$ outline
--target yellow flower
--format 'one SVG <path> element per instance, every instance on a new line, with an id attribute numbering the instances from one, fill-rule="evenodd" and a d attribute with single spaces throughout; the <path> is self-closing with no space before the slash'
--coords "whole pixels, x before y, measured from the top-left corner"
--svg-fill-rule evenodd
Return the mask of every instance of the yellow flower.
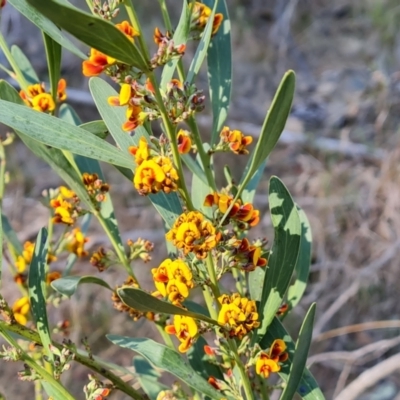
<path id="1" fill-rule="evenodd" d="M 204 4 L 200 2 L 195 2 L 193 9 L 192 14 L 191 28 L 198 30 L 203 31 L 211 15 L 212 11 L 209 7 Z M 212 35 L 216 34 L 222 22 L 223 18 L 223 14 L 217 13 L 214 17 Z"/>
<path id="2" fill-rule="evenodd" d="M 236 337 L 240 340 L 249 332 L 259 326 L 257 309 L 255 301 L 244 297 L 242 298 L 239 293 L 235 293 L 230 296 L 224 294 L 217 299 L 222 306 L 218 316 L 218 320 L 219 324 L 229 327 L 229 337 Z"/>
<path id="3" fill-rule="evenodd" d="M 179 351 L 183 353 L 187 352 L 194 342 L 194 340 L 198 333 L 198 327 L 195 320 L 193 318 L 185 316 L 175 315 L 173 325 L 168 325 L 165 327 L 165 331 L 170 334 L 175 334 L 181 343 L 178 348 Z"/>
<path id="4" fill-rule="evenodd" d="M 180 129 L 177 135 L 178 149 L 179 153 L 182 154 L 186 154 L 190 151 L 192 144 L 189 132 L 185 130 L 181 129 Z"/>
<path id="5" fill-rule="evenodd" d="M 50 200 L 50 205 L 54 210 L 53 223 L 63 223 L 67 225 L 71 225 L 75 222 L 76 218 L 76 211 L 75 206 L 77 202 L 76 194 L 72 191 L 63 186 L 59 187 L 59 193 L 56 198 Z"/>
<path id="6" fill-rule="evenodd" d="M 88 253 L 84 248 L 85 243 L 86 243 L 90 240 L 81 232 L 80 228 L 75 228 L 71 233 L 67 234 L 68 241 L 66 247 L 68 251 L 75 254 L 79 257 L 85 257 L 89 254 Z"/>
<path id="7" fill-rule="evenodd" d="M 22 325 L 26 325 L 27 321 L 27 316 L 29 312 L 30 308 L 29 297 L 25 296 L 21 298 L 17 300 L 16 300 L 12 307 L 12 312 L 13 310 L 14 317 L 17 322 Z"/>
<path id="8" fill-rule="evenodd" d="M 286 351 L 286 345 L 284 341 L 280 339 L 276 339 L 272 344 L 268 353 L 264 351 L 260 352 L 259 356 L 256 362 L 256 373 L 264 377 L 264 378 L 268 378 L 270 374 L 275 372 L 279 372 L 281 368 L 280 364 L 288 359 L 288 354 Z"/>
<path id="9" fill-rule="evenodd" d="M 192 273 L 188 266 L 181 260 L 172 261 L 171 259 L 167 259 L 162 262 L 162 264 L 157 268 L 152 269 L 152 272 L 154 283 L 159 294 L 163 296 L 168 296 L 169 302 L 170 300 L 172 304 L 179 305 L 189 296 L 189 289 L 193 288 L 194 284 L 192 278 Z"/>
<path id="10" fill-rule="evenodd" d="M 129 149 L 130 153 L 135 156 L 135 161 L 137 165 L 139 165 L 144 161 L 148 160 L 150 156 L 150 150 L 147 142 L 145 138 L 145 137 L 142 136 L 139 141 L 139 146 L 130 146 Z"/>
<path id="11" fill-rule="evenodd" d="M 166 235 L 167 240 L 172 241 L 175 246 L 183 251 L 185 255 L 189 254 L 191 252 L 195 253 L 197 258 L 202 259 L 206 257 L 208 252 L 217 246 L 221 236 L 216 230 L 210 221 L 206 220 L 200 212 L 194 211 L 182 214 L 177 220 L 172 228 Z"/>
<path id="12" fill-rule="evenodd" d="M 250 152 L 245 148 L 250 144 L 251 144 L 253 140 L 251 136 L 244 136 L 242 132 L 238 130 L 231 130 L 226 125 L 222 130 L 220 134 L 221 140 L 223 144 L 227 144 L 232 151 L 236 154 L 247 154 Z"/>
<path id="13" fill-rule="evenodd" d="M 18 256 L 15 265 L 17 268 L 18 273 L 23 273 L 26 269 L 27 265 L 31 263 L 33 255 L 34 249 L 34 245 L 31 241 L 26 241 L 23 246 L 23 248 L 22 255 Z"/>

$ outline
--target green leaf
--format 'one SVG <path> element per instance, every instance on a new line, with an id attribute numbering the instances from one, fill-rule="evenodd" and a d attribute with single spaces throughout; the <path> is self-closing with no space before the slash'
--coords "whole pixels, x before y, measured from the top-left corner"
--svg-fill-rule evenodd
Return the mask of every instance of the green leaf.
<path id="1" fill-rule="evenodd" d="M 17 236 L 10 223 L 8 219 L 2 212 L 1 217 L 1 227 L 2 227 L 1 231 L 4 236 L 3 239 L 5 238 L 11 245 L 14 249 L 15 251 L 18 255 L 22 255 L 23 247 Z"/>
<path id="2" fill-rule="evenodd" d="M 100 204 L 100 214 L 108 228 L 109 232 L 111 232 L 115 240 L 122 252 L 124 252 L 124 248 L 116 219 L 110 194 L 107 194 L 106 199 Z M 105 178 L 102 172 L 100 165 L 98 161 L 83 156 L 75 155 L 74 160 L 79 170 L 81 175 L 86 172 L 93 174 L 93 173 L 97 174 L 102 181 L 105 182 Z M 79 117 L 71 106 L 63 104 L 59 111 L 62 116 L 62 119 L 75 125 L 81 124 Z"/>
<path id="3" fill-rule="evenodd" d="M 103 120 L 99 120 L 97 121 L 93 121 L 82 124 L 79 127 L 87 131 L 100 138 L 100 139 L 104 139 L 107 137 L 108 133 L 108 129 Z"/>
<path id="4" fill-rule="evenodd" d="M 45 352 L 48 357 L 53 361 L 53 354 L 50 347 L 51 343 L 51 337 L 48 322 L 46 306 L 46 270 L 48 249 L 47 230 L 43 227 L 39 232 L 35 243 L 34 252 L 30 265 L 28 281 L 30 305 L 34 320 Z"/>
<path id="5" fill-rule="evenodd" d="M 262 127 L 260 136 L 249 160 L 248 166 L 246 168 L 241 180 L 241 185 L 246 187 L 248 182 L 253 176 L 254 174 L 267 158 L 275 146 L 285 126 L 291 107 L 295 89 L 295 76 L 294 72 L 290 70 L 284 76 L 275 95 L 270 108 L 267 114 Z"/>
<path id="6" fill-rule="evenodd" d="M 310 307 L 301 327 L 298 339 L 295 348 L 294 355 L 289 374 L 289 378 L 280 398 L 280 400 L 292 400 L 301 381 L 306 365 L 309 349 L 311 344 L 314 318 L 316 306 L 314 302 Z"/>
<path id="7" fill-rule="evenodd" d="M 179 22 L 173 36 L 173 40 L 175 45 L 186 44 L 189 32 L 190 27 L 190 23 L 191 13 L 186 0 L 183 3 L 182 10 Z M 180 59 L 176 58 L 167 63 L 164 67 L 162 72 L 160 86 L 162 90 L 166 90 L 166 85 L 170 82 L 172 78 L 179 60 Z"/>
<path id="8" fill-rule="evenodd" d="M 178 196 L 176 192 L 172 192 L 166 195 L 163 191 L 156 194 L 152 194 L 148 196 L 153 205 L 157 210 L 166 223 L 166 227 L 169 229 L 171 228 L 179 215 L 183 213 L 183 209 Z"/>
<path id="9" fill-rule="evenodd" d="M 188 360 L 193 369 L 200 374 L 203 378 L 207 380 L 211 376 L 222 380 L 224 379 L 221 370 L 217 366 L 213 364 L 208 361 L 207 356 L 204 350 L 204 346 L 208 344 L 206 340 L 201 336 L 200 336 L 195 343 L 189 350 L 187 354 Z"/>
<path id="10" fill-rule="evenodd" d="M 133 338 L 114 335 L 107 335 L 107 338 L 113 343 L 121 347 L 130 349 L 138 353 L 144 357 L 156 367 L 168 372 L 180 379 L 193 389 L 204 395 L 208 396 L 213 399 L 221 399 L 221 393 L 216 390 L 204 380 L 201 376 L 197 374 L 185 360 L 175 351 L 150 339 L 144 338 Z"/>
<path id="11" fill-rule="evenodd" d="M 180 156 L 188 168 L 193 174 L 200 181 L 208 186 L 207 179 L 207 178 L 201 165 L 201 161 L 199 157 L 198 158 L 197 156 L 195 161 L 189 154 L 185 154 Z"/>
<path id="12" fill-rule="evenodd" d="M 47 34 L 51 37 L 57 42 L 65 48 L 74 54 L 83 59 L 87 58 L 85 54 L 76 47 L 70 40 L 63 36 L 59 28 L 40 13 L 25 0 L 9 0 L 8 2 L 41 30 Z M 47 1 L 41 4 L 47 5 L 49 3 Z"/>
<path id="13" fill-rule="evenodd" d="M 135 145 L 133 138 L 126 132 L 122 130 L 122 125 L 126 119 L 126 107 L 117 107 L 109 105 L 107 99 L 111 96 L 118 96 L 118 93 L 104 80 L 95 77 L 89 80 L 89 88 L 97 108 L 109 131 L 110 132 L 119 148 L 125 153 L 129 154 L 128 147 Z"/>
<path id="14" fill-rule="evenodd" d="M 0 220 L 0 247 L 1 245 L 0 252 L 0 287 L 1 285 L 2 279 L 2 275 L 3 257 L 3 219 L 2 217 Z M 0 213 L 3 218 L 2 210 L 2 203 L 0 200 Z"/>
<path id="15" fill-rule="evenodd" d="M 300 301 L 306 289 L 311 261 L 311 257 L 312 235 L 310 223 L 304 211 L 297 205 L 301 224 L 301 237 L 300 250 L 295 269 L 296 280 L 289 288 L 287 297 L 290 308 L 294 308 Z"/>
<path id="16" fill-rule="evenodd" d="M 117 290 L 118 295 L 126 305 L 142 312 L 151 312 L 175 315 L 181 315 L 204 321 L 214 325 L 218 325 L 218 322 L 202 314 L 192 312 L 163 301 L 140 289 L 128 287 L 124 287 Z"/>
<path id="17" fill-rule="evenodd" d="M 213 126 L 211 144 L 216 144 L 221 130 L 227 117 L 228 113 L 231 95 L 232 71 L 231 26 L 227 6 L 225 0 L 219 0 L 215 13 L 223 13 L 223 20 L 216 35 L 212 39 L 208 48 L 207 54 L 208 72 L 208 76 L 210 91 L 210 95 L 213 114 Z M 214 0 L 207 0 L 203 2 L 210 7 L 213 7 Z"/>
<path id="18" fill-rule="evenodd" d="M 52 96 L 55 102 L 57 99 L 58 83 L 60 78 L 61 62 L 62 50 L 62 46 L 45 33 L 43 33 L 43 38 L 45 46 L 48 69 L 51 91 Z"/>
<path id="19" fill-rule="evenodd" d="M 266 349 L 270 347 L 275 339 L 280 339 L 284 340 L 287 346 L 287 351 L 289 356 L 288 360 L 284 362 L 280 371 L 279 372 L 280 377 L 286 382 L 289 380 L 291 365 L 292 365 L 295 353 L 295 345 L 292 339 L 278 318 L 276 316 L 269 327 L 267 332 L 259 343 L 262 349 Z M 318 385 L 313 376 L 307 368 L 304 368 L 300 382 L 297 388 L 297 391 L 303 400 L 324 400 L 325 398 L 318 386 Z"/>
<path id="20" fill-rule="evenodd" d="M 72 153 L 103 161 L 120 166 L 128 168 L 133 168 L 133 162 L 131 157 L 104 141 L 84 130 L 64 122 L 57 118 L 36 111 L 24 106 L 11 103 L 0 99 L 0 121 L 6 125 L 21 132 L 37 141 L 59 149 L 71 151 Z"/>
<path id="21" fill-rule="evenodd" d="M 248 183 L 244 189 L 241 196 L 243 202 L 246 202 L 253 203 L 257 188 L 260 181 L 263 175 L 267 160 L 265 160 L 253 175 Z"/>
<path id="22" fill-rule="evenodd" d="M 28 59 L 19 47 L 15 45 L 11 45 L 11 52 L 12 56 L 20 69 L 23 75 L 25 80 L 30 84 L 35 84 L 40 82 L 40 81 L 33 67 Z"/>
<path id="23" fill-rule="evenodd" d="M 191 84 L 194 80 L 200 70 L 200 69 L 207 54 L 208 49 L 211 39 L 212 34 L 213 24 L 217 2 L 215 2 L 212 12 L 208 19 L 208 21 L 200 39 L 196 52 L 189 68 L 189 69 L 186 81 Z"/>
<path id="24" fill-rule="evenodd" d="M 260 301 L 262 296 L 264 281 L 265 280 L 266 268 L 257 267 L 255 270 L 250 272 L 249 275 L 249 288 L 251 299 L 256 301 Z"/>
<path id="25" fill-rule="evenodd" d="M 58 26 L 71 34 L 89 46 L 98 50 L 105 54 L 122 62 L 136 67 L 144 71 L 148 70 L 148 66 L 138 49 L 128 38 L 126 35 L 119 30 L 111 23 L 105 20 L 84 12 L 75 7 L 67 4 L 49 0 L 45 1 L 41 0 L 28 0 L 37 10 Z"/>
<path id="26" fill-rule="evenodd" d="M 140 386 L 146 394 L 151 400 L 156 400 L 160 392 L 169 388 L 158 381 L 161 376 L 159 372 L 155 370 L 147 360 L 139 356 L 135 356 L 133 359 L 133 365 L 135 369 L 136 375 Z"/>
<path id="27" fill-rule="evenodd" d="M 265 333 L 269 325 L 272 321 L 281 303 L 288 288 L 297 260 L 299 252 L 301 236 L 301 225 L 299 215 L 296 207 L 288 191 L 282 182 L 276 177 L 272 177 L 270 181 L 269 194 L 269 201 L 271 218 L 275 233 L 274 241 L 263 286 L 263 291 L 259 310 L 261 315 L 260 319 L 262 322 L 257 334 L 261 336 Z"/>
<path id="28" fill-rule="evenodd" d="M 94 276 L 68 276 L 56 280 L 51 283 L 51 286 L 58 292 L 65 296 L 70 297 L 75 293 L 77 289 L 80 284 L 89 283 L 95 284 L 103 287 L 108 289 L 112 291 L 112 288 L 103 280 Z"/>

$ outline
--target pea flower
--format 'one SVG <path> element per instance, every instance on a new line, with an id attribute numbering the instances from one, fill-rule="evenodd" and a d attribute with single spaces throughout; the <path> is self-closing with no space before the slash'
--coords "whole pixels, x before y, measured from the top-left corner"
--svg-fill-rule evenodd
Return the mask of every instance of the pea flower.
<path id="1" fill-rule="evenodd" d="M 230 127 L 224 126 L 220 134 L 221 141 L 218 147 L 222 147 L 223 149 L 226 147 L 230 149 L 233 153 L 238 154 L 248 154 L 249 152 L 246 147 L 253 142 L 253 138 L 250 136 L 245 136 L 241 131 L 237 130 L 230 130 Z"/>
<path id="2" fill-rule="evenodd" d="M 256 362 L 256 373 L 267 379 L 271 373 L 279 372 L 281 368 L 280 364 L 288 359 L 288 354 L 286 351 L 286 345 L 284 341 L 280 339 L 276 339 L 272 344 L 270 349 L 268 353 L 263 351 L 260 353 Z"/>
<path id="3" fill-rule="evenodd" d="M 191 149 L 192 143 L 189 132 L 185 130 L 182 129 L 181 128 L 177 134 L 178 150 L 180 154 L 185 154 L 189 153 L 190 149 Z"/>
<path id="4" fill-rule="evenodd" d="M 252 330 L 259 327 L 258 315 L 255 301 L 244 297 L 242 298 L 239 293 L 235 293 L 230 296 L 226 295 L 219 296 L 218 300 L 221 305 L 221 308 L 218 317 L 218 323 L 229 328 L 229 337 L 236 337 L 240 340 L 248 333 Z"/>
<path id="5" fill-rule="evenodd" d="M 71 225 L 74 224 L 78 214 L 77 209 L 77 204 L 80 202 L 76 195 L 73 191 L 63 186 L 59 187 L 59 193 L 56 198 L 50 200 L 50 205 L 54 210 L 53 223 L 63 223 L 67 225 Z"/>
<path id="6" fill-rule="evenodd" d="M 209 7 L 204 4 L 200 2 L 195 2 L 192 8 L 192 12 L 190 29 L 195 31 L 199 31 L 200 33 L 204 30 L 207 23 L 212 13 L 212 11 Z M 216 34 L 222 22 L 223 18 L 223 14 L 222 13 L 215 14 L 213 22 L 212 35 Z"/>
<path id="7" fill-rule="evenodd" d="M 73 228 L 72 232 L 67 234 L 66 237 L 67 238 L 66 249 L 70 252 L 78 256 L 79 257 L 85 257 L 88 255 L 88 251 L 84 250 L 84 246 L 89 240 L 89 238 L 85 237 L 79 227 L 74 229 Z"/>
<path id="8" fill-rule="evenodd" d="M 27 315 L 29 314 L 30 308 L 29 298 L 26 296 L 24 296 L 14 302 L 12 309 L 14 316 L 15 320 L 20 324 L 22 325 L 26 325 L 27 323 Z"/>
<path id="9" fill-rule="evenodd" d="M 193 318 L 185 316 L 175 315 L 173 321 L 173 325 L 167 325 L 164 330 L 169 334 L 175 334 L 181 343 L 178 348 L 179 352 L 186 353 L 193 344 L 196 337 L 198 333 L 198 327 L 196 322 Z"/>
<path id="10" fill-rule="evenodd" d="M 175 246 L 183 251 L 185 256 L 192 252 L 200 259 L 204 259 L 209 251 L 216 247 L 222 235 L 217 231 L 211 222 L 205 219 L 205 217 L 200 212 L 192 211 L 180 215 L 169 232 L 166 235 L 167 240 L 172 241 Z"/>
<path id="11" fill-rule="evenodd" d="M 26 241 L 23 246 L 23 248 L 22 255 L 19 255 L 16 260 L 15 265 L 19 274 L 24 273 L 27 268 L 27 266 L 31 263 L 33 255 L 34 249 L 34 245 L 31 241 Z"/>

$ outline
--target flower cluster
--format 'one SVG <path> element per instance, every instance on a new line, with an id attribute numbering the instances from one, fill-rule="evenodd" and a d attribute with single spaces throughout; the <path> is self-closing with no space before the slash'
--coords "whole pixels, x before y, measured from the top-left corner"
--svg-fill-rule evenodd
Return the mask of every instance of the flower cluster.
<path id="1" fill-rule="evenodd" d="M 20 274 L 26 271 L 28 265 L 31 263 L 33 255 L 34 249 L 34 245 L 31 241 L 26 241 L 23 246 L 23 250 L 21 255 L 18 256 L 16 261 L 15 264 L 18 273 Z"/>
<path id="2" fill-rule="evenodd" d="M 198 334 L 198 327 L 196 321 L 192 318 L 187 316 L 175 315 L 173 321 L 173 325 L 168 325 L 165 327 L 165 331 L 170 334 L 174 334 L 179 340 L 181 342 L 178 348 L 179 351 L 183 353 L 187 352 L 188 350 L 193 344 Z"/>
<path id="3" fill-rule="evenodd" d="M 134 155 L 137 166 L 135 173 L 133 182 L 135 187 L 141 195 L 147 195 L 151 193 L 156 193 L 160 191 L 167 193 L 178 190 L 177 189 L 178 174 L 169 157 L 156 154 L 152 151 L 150 149 L 145 138 L 141 136 L 138 147 L 133 146 L 129 148 L 130 152 Z"/>
<path id="4" fill-rule="evenodd" d="M 93 12 L 103 19 L 110 20 L 116 17 L 119 13 L 119 9 L 118 7 L 121 2 L 121 0 L 106 0 L 102 5 L 101 0 L 93 0 Z"/>
<path id="5" fill-rule="evenodd" d="M 56 104 L 51 94 L 47 92 L 44 83 L 36 83 L 38 84 L 29 85 L 26 90 L 21 90 L 19 93 L 25 104 L 30 107 L 37 111 L 44 112 L 51 112 L 55 110 Z M 65 79 L 60 79 L 58 83 L 57 94 L 56 100 L 60 102 L 65 101 L 67 97 L 66 92 L 66 83 Z"/>
<path id="6" fill-rule="evenodd" d="M 252 271 L 257 267 L 265 267 L 267 264 L 267 259 L 262 257 L 262 246 L 258 245 L 251 245 L 247 238 L 240 239 L 232 238 L 226 245 L 227 250 L 226 253 L 227 265 L 231 268 L 237 268 L 242 269 L 248 272 Z"/>
<path id="7" fill-rule="evenodd" d="M 193 6 L 191 6 L 192 10 L 191 11 L 191 21 L 190 28 L 191 32 L 195 34 L 194 37 L 198 37 L 203 32 L 212 13 L 212 11 L 209 7 L 204 4 L 200 2 L 195 2 Z M 217 13 L 214 17 L 212 31 L 212 35 L 216 34 L 223 20 L 223 14 Z"/>
<path id="8" fill-rule="evenodd" d="M 82 176 L 82 180 L 89 195 L 92 200 L 98 203 L 106 200 L 106 194 L 109 190 L 109 185 L 103 182 L 96 173 L 90 174 L 85 172 Z"/>
<path id="9" fill-rule="evenodd" d="M 83 75 L 88 77 L 97 76 L 104 72 L 110 75 L 114 75 L 119 69 L 124 69 L 125 65 L 120 63 L 115 59 L 91 47 L 89 59 L 84 61 L 82 65 L 82 71 Z M 130 25 L 128 21 L 123 21 L 115 26 L 128 37 L 128 39 L 134 42 L 134 37 L 140 34 Z"/>
<path id="10" fill-rule="evenodd" d="M 218 323 L 223 326 L 227 327 L 229 333 L 229 337 L 235 337 L 240 340 L 249 332 L 254 329 L 259 327 L 260 324 L 258 320 L 257 306 L 254 300 L 250 300 L 245 297 L 241 297 L 239 293 L 235 293 L 230 296 L 226 295 L 219 296 L 218 300 L 221 305 L 221 308 L 218 317 Z"/>
<path id="11" fill-rule="evenodd" d="M 189 295 L 189 290 L 194 287 L 194 283 L 192 279 L 192 272 L 185 262 L 179 259 L 177 260 L 165 259 L 158 268 L 154 268 L 151 270 L 155 286 L 157 290 L 153 295 L 160 295 L 164 297 L 167 297 L 170 302 L 175 305 L 180 305 Z"/>
<path id="12" fill-rule="evenodd" d="M 84 246 L 89 240 L 82 232 L 79 227 L 72 229 L 72 232 L 67 233 L 65 236 L 66 242 L 65 246 L 68 251 L 78 256 L 79 257 L 84 257 L 88 256 L 88 251 L 84 250 Z"/>
<path id="13" fill-rule="evenodd" d="M 174 58 L 183 56 L 186 49 L 186 45 L 182 44 L 175 46 L 175 45 L 170 33 L 166 32 L 165 36 L 159 29 L 160 28 L 155 28 L 154 35 L 154 40 L 158 47 L 157 53 L 153 56 L 150 62 L 153 69 L 154 68 L 164 65 L 172 59 Z"/>
<path id="14" fill-rule="evenodd" d="M 129 259 L 132 260 L 138 259 L 138 258 L 142 259 L 145 263 L 151 261 L 151 257 L 149 253 L 153 251 L 154 247 L 154 243 L 150 242 L 150 241 L 139 238 L 134 242 L 129 239 L 127 242 L 128 248 L 129 246 L 130 252 Z"/>
<path id="15" fill-rule="evenodd" d="M 231 151 L 236 154 L 249 154 L 247 147 L 252 143 L 253 139 L 251 136 L 245 136 L 241 131 L 237 130 L 230 130 L 230 127 L 224 126 L 220 133 L 220 142 L 214 150 L 215 151 Z"/>
<path id="16" fill-rule="evenodd" d="M 268 378 L 271 373 L 278 372 L 281 368 L 280 363 L 285 362 L 288 358 L 288 354 L 286 351 L 286 345 L 284 341 L 280 339 L 276 339 L 272 344 L 268 353 L 263 351 L 259 353 L 255 368 L 256 368 L 256 373 L 260 375 L 264 378 Z"/>
<path id="17" fill-rule="evenodd" d="M 50 200 L 50 205 L 54 210 L 53 223 L 62 223 L 68 225 L 73 225 L 78 217 L 80 212 L 79 205 L 79 199 L 75 193 L 71 190 L 63 186 L 61 186 L 56 197 Z"/>
<path id="18" fill-rule="evenodd" d="M 207 195 L 204 201 L 204 205 L 209 207 L 216 206 L 219 213 L 223 215 L 230 209 L 227 217 L 224 222 L 229 223 L 230 220 L 235 220 L 239 222 L 248 224 L 248 226 L 253 227 L 257 225 L 259 221 L 259 210 L 254 209 L 253 205 L 249 203 L 242 204 L 242 201 L 239 199 L 234 202 L 233 196 L 227 194 L 214 192 L 216 193 Z"/>
<path id="19" fill-rule="evenodd" d="M 167 85 L 164 101 L 167 113 L 170 120 L 175 124 L 177 124 L 185 120 L 196 113 L 204 110 L 205 104 L 205 97 L 203 94 L 202 90 L 198 90 L 195 85 L 185 82 L 184 84 L 177 79 L 172 79 Z"/>
<path id="20" fill-rule="evenodd" d="M 210 221 L 206 219 L 200 212 L 192 211 L 180 215 L 169 232 L 166 235 L 166 239 L 172 242 L 177 248 L 182 250 L 185 256 L 190 253 L 194 253 L 198 259 L 204 259 L 211 250 L 216 247 L 221 238 L 221 234 L 216 229 Z"/>
<path id="21" fill-rule="evenodd" d="M 30 311 L 30 306 L 29 297 L 25 296 L 15 301 L 12 307 L 14 318 L 18 323 L 22 325 L 26 325 L 28 320 L 28 315 Z"/>

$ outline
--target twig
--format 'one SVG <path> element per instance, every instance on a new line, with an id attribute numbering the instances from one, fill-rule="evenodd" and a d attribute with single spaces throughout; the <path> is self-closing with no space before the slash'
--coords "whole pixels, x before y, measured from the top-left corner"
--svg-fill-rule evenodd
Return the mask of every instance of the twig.
<path id="1" fill-rule="evenodd" d="M 335 397 L 335 400 L 354 400 L 358 399 L 361 394 L 370 387 L 374 386 L 375 383 L 389 375 L 395 371 L 400 369 L 400 354 L 397 354 L 385 360 L 370 368 L 362 373 L 343 390 Z"/>

